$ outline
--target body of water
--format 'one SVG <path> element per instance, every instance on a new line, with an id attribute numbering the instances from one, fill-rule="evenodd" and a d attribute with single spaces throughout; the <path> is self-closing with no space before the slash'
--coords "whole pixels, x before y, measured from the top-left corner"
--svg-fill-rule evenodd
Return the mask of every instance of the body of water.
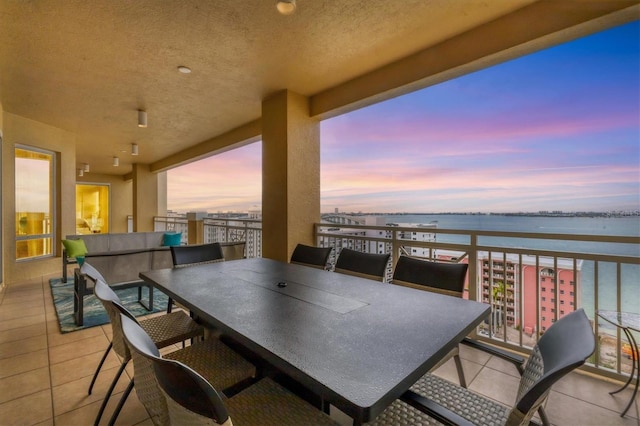
<path id="1" fill-rule="evenodd" d="M 422 224 L 437 223 L 437 229 L 443 229 L 563 234 L 626 236 L 640 236 L 640 217 L 556 217 L 534 216 L 472 215 L 441 214 L 413 215 L 384 215 L 386 223 L 410 224 Z M 479 244 L 503 247 L 516 247 L 588 253 L 613 254 L 640 257 L 640 248 L 636 245 L 627 245 L 583 242 L 487 237 L 480 240 Z M 640 266 L 626 264 L 621 266 L 621 310 L 640 313 Z M 617 300 L 615 264 L 599 262 L 598 309 L 617 310 Z M 590 317 L 594 318 L 595 300 L 595 291 L 594 262 L 585 260 L 582 265 L 580 296 L 579 306 L 584 307 Z M 437 240 L 443 242 L 468 243 L 468 237 L 449 234 L 438 234 Z"/>

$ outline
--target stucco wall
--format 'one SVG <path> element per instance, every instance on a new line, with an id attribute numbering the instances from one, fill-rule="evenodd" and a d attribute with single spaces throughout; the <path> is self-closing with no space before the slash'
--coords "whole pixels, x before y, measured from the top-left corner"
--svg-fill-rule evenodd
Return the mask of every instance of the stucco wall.
<path id="1" fill-rule="evenodd" d="M 80 183 L 95 184 L 97 183 L 110 185 L 110 225 L 109 232 L 114 233 L 122 233 L 127 232 L 127 216 L 132 214 L 133 210 L 132 205 L 132 182 L 124 180 L 122 176 L 96 174 L 91 172 L 85 173 L 83 177 L 78 177 L 76 182 Z"/>
<path id="2" fill-rule="evenodd" d="M 3 211 L 2 226 L 4 243 L 3 252 L 4 282 L 9 285 L 13 282 L 59 272 L 61 263 L 59 256 L 61 249 L 54 243 L 55 255 L 50 258 L 17 262 L 15 258 L 16 247 L 15 239 L 10 236 L 16 235 L 14 215 L 15 209 L 15 145 L 19 144 L 48 150 L 56 152 L 56 207 L 55 211 L 56 237 L 58 242 L 61 235 L 73 233 L 75 229 L 75 137 L 73 133 L 6 112 L 2 112 L 3 139 L 2 148 L 2 207 Z"/>

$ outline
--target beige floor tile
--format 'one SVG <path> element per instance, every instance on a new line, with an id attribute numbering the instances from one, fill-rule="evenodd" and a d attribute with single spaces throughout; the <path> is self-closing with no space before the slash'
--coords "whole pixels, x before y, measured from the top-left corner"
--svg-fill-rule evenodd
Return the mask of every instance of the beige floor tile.
<path id="1" fill-rule="evenodd" d="M 42 314 L 14 319 L 0 322 L 0 332 L 13 329 L 15 328 L 19 328 L 37 324 L 43 324 L 47 321 L 43 312 Z"/>
<path id="2" fill-rule="evenodd" d="M 23 294 L 5 295 L 2 301 L 2 308 L 9 307 L 18 306 L 31 307 L 38 306 L 42 306 L 43 302 L 43 296 L 33 293 L 26 293 L 28 294 Z"/>
<path id="3" fill-rule="evenodd" d="M 18 374 L 48 366 L 48 362 L 47 349 L 41 350 L 4 359 L 0 363 L 0 378 L 4 378 Z"/>
<path id="4" fill-rule="evenodd" d="M 564 394 L 594 405 L 620 413 L 626 406 L 632 395 L 632 384 L 623 391 L 612 396 L 608 393 L 614 391 L 621 387 L 623 383 L 619 382 L 607 381 L 595 378 L 590 375 L 574 372 L 564 377 L 553 386 L 552 390 L 556 392 Z M 638 418 L 637 412 L 631 408 L 626 415 Z"/>
<path id="5" fill-rule="evenodd" d="M 455 384 L 459 384 L 459 378 L 454 359 L 449 359 L 448 361 L 432 373 Z M 483 366 L 462 358 L 462 363 L 464 372 L 464 376 L 468 386 L 470 385 L 479 373 Z"/>
<path id="6" fill-rule="evenodd" d="M 19 319 L 23 317 L 38 315 L 45 313 L 45 309 L 43 303 L 38 306 L 25 307 L 20 304 L 5 306 L 0 312 L 0 321 L 4 321 L 8 320 Z"/>
<path id="7" fill-rule="evenodd" d="M 3 426 L 18 425 L 33 425 L 44 422 L 52 418 L 51 392 L 48 389 L 27 396 L 9 401 L 0 405 L 0 416 Z"/>
<path id="8" fill-rule="evenodd" d="M 96 402 L 86 405 L 74 410 L 62 414 L 55 417 L 55 421 L 56 425 L 89 425 L 93 424 L 100 407 L 101 401 Z M 144 421 L 149 417 L 142 405 L 138 400 L 135 392 L 131 392 L 115 424 L 118 425 L 133 425 Z M 104 412 L 100 425 L 107 425 L 114 410 L 122 395 L 123 394 L 119 393 L 113 395 L 110 399 Z"/>
<path id="9" fill-rule="evenodd" d="M 12 342 L 41 335 L 46 335 L 46 328 L 45 324 L 40 323 L 24 327 L 15 328 L 3 331 L 0 332 L 0 343 Z"/>
<path id="10" fill-rule="evenodd" d="M 519 383 L 519 379 L 510 375 L 484 367 L 478 374 L 469 386 L 472 391 L 479 393 L 508 406 L 513 406 L 518 389 Z"/>
<path id="11" fill-rule="evenodd" d="M 109 344 L 109 342 L 105 336 L 98 335 L 56 346 L 50 348 L 49 354 L 51 366 L 52 365 L 63 362 L 81 356 L 98 352 L 101 353 L 105 351 Z"/>
<path id="12" fill-rule="evenodd" d="M 485 365 L 486 367 L 508 374 L 520 380 L 520 374 L 518 371 L 516 366 L 512 363 L 496 356 L 492 356 L 489 361 Z"/>
<path id="13" fill-rule="evenodd" d="M 76 358 L 50 366 L 52 386 L 56 386 L 88 376 L 92 376 L 102 357 L 103 352 L 98 352 L 91 354 Z M 102 367 L 108 369 L 119 366 L 120 362 L 112 350 Z"/>
<path id="14" fill-rule="evenodd" d="M 545 409 L 549 418 L 550 422 L 556 425 L 606 426 L 616 426 L 620 425 L 631 426 L 638 426 L 638 420 L 632 417 L 620 417 L 618 412 L 603 408 L 565 395 L 552 390 Z"/>
<path id="15" fill-rule="evenodd" d="M 102 370 L 98 376 L 91 395 L 88 395 L 88 389 L 91 382 L 92 376 L 88 376 L 52 388 L 53 399 L 54 415 L 58 416 L 103 399 L 117 372 L 118 368 L 112 368 L 110 369 Z M 131 379 L 124 373 L 119 380 L 113 393 L 119 393 L 124 391 Z"/>
<path id="16" fill-rule="evenodd" d="M 40 335 L 20 340 L 0 344 L 0 360 L 7 358 L 40 350 L 47 349 L 47 335 Z"/>
<path id="17" fill-rule="evenodd" d="M 47 367 L 43 367 L 38 369 L 15 375 L 0 380 L 0 403 L 2 403 L 38 392 L 50 388 L 50 384 L 49 371 Z"/>
<path id="18" fill-rule="evenodd" d="M 103 330 L 99 327 L 93 327 L 81 330 L 63 334 L 58 331 L 48 335 L 49 346 L 52 347 L 58 346 L 75 342 L 89 338 L 99 336 L 104 336 Z"/>
<path id="19" fill-rule="evenodd" d="M 463 344 L 459 344 L 460 357 L 473 362 L 477 364 L 483 365 L 487 363 L 491 356 L 485 352 L 475 349 Z"/>

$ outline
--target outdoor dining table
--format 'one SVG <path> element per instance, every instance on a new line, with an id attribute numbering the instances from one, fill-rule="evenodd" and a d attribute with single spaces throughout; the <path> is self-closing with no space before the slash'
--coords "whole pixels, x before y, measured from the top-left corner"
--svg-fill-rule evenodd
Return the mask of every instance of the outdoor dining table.
<path id="1" fill-rule="evenodd" d="M 140 277 L 188 308 L 204 322 L 216 328 L 259 356 L 270 365 L 302 385 L 308 390 L 353 418 L 356 425 L 372 420 L 403 393 L 488 316 L 490 308 L 485 304 L 309 267 L 262 258 L 256 258 L 171 269 L 160 269 L 141 273 Z"/>

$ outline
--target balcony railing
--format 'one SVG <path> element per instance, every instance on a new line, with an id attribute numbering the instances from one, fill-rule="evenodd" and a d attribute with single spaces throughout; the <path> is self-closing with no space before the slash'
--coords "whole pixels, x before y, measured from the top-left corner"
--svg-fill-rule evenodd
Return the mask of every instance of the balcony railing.
<path id="1" fill-rule="evenodd" d="M 478 338 L 509 348 L 529 352 L 543 332 L 559 318 L 580 307 L 584 308 L 594 324 L 594 330 L 598 338 L 598 349 L 586 368 L 603 375 L 620 379 L 631 372 L 631 361 L 623 349 L 628 343 L 621 332 L 598 318 L 595 312 L 600 309 L 627 311 L 637 311 L 640 292 L 640 237 L 476 231 L 412 227 L 352 225 L 317 223 L 315 227 L 316 245 L 324 247 L 334 247 L 329 263 L 334 264 L 340 250 L 345 247 L 369 253 L 390 253 L 391 257 L 385 281 L 391 281 L 393 267 L 399 255 L 403 254 L 432 260 L 469 263 L 469 270 L 465 298 L 491 304 L 493 314 L 477 329 Z M 204 220 L 204 242 L 247 241 L 247 257 L 261 257 L 261 221 L 241 219 L 208 219 Z M 183 232 L 183 240 L 187 242 L 188 224 L 186 219 L 157 217 L 156 230 Z"/>
<path id="2" fill-rule="evenodd" d="M 599 344 L 598 349 L 590 361 L 588 368 L 610 377 L 620 378 L 630 373 L 632 362 L 622 350 L 626 343 L 622 338 L 620 330 L 609 326 L 594 314 L 599 309 L 626 311 L 637 311 L 640 294 L 640 237 L 578 235 L 456 230 L 446 229 L 330 224 L 315 224 L 317 246 L 334 247 L 336 252 L 345 247 L 369 253 L 391 253 L 391 259 L 386 278 L 391 279 L 393 265 L 401 254 L 432 260 L 469 263 L 466 298 L 491 304 L 493 312 L 488 321 L 477 329 L 479 338 L 510 348 L 529 352 L 538 339 L 551 324 L 570 312 L 582 306 L 593 321 Z"/>

